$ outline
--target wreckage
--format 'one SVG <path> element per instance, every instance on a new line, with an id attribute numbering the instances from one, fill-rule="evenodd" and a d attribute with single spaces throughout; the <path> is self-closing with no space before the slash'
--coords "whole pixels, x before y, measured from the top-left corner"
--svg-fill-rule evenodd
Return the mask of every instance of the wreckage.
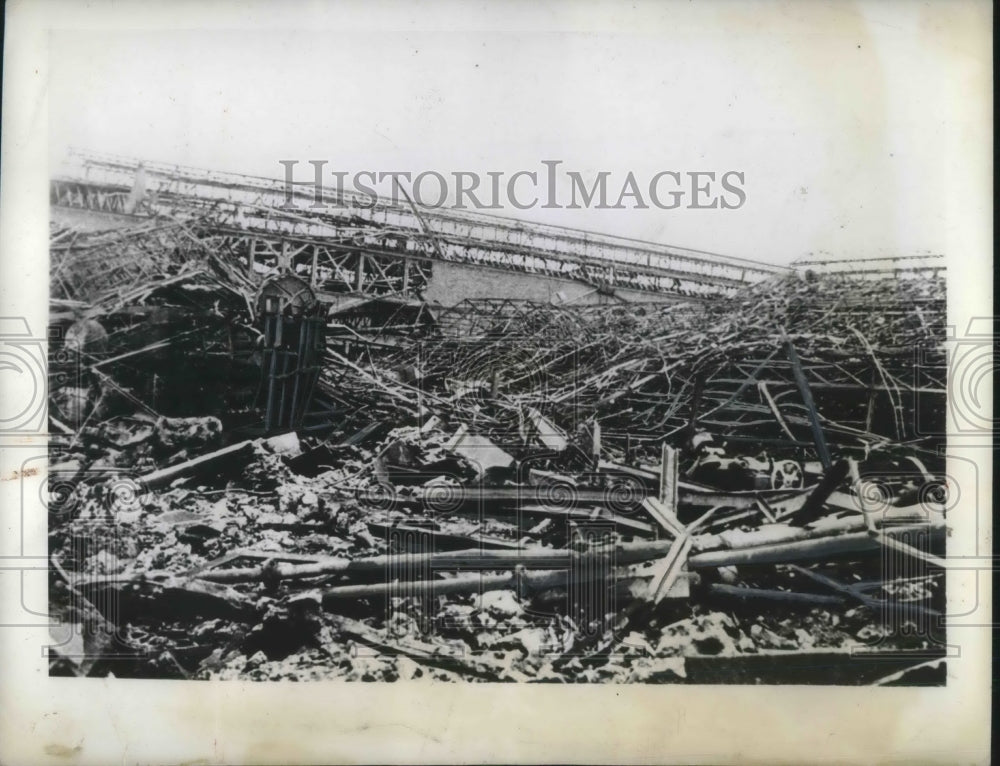
<path id="1" fill-rule="evenodd" d="M 479 216 L 389 205 L 318 212 L 281 208 L 286 189 L 266 181 L 86 154 L 74 173 L 52 180 L 49 513 L 52 609 L 61 619 L 51 660 L 53 674 L 188 678 L 756 683 L 944 683 L 945 516 L 957 510 L 944 473 L 945 289 L 940 258 L 900 259 L 842 273 L 821 261 L 791 269 Z M 491 280 L 525 300 L 483 295 Z"/>

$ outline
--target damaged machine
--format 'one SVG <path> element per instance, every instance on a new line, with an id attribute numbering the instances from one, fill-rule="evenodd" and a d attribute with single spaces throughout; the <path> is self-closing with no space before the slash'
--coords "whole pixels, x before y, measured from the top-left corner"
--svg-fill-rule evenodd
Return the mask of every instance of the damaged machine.
<path id="1" fill-rule="evenodd" d="M 262 374 L 261 391 L 264 413 L 264 430 L 268 433 L 293 430 L 301 426 L 319 376 L 324 346 L 325 322 L 321 305 L 308 284 L 290 274 L 269 279 L 263 284 L 257 297 L 257 319 L 261 334 Z"/>

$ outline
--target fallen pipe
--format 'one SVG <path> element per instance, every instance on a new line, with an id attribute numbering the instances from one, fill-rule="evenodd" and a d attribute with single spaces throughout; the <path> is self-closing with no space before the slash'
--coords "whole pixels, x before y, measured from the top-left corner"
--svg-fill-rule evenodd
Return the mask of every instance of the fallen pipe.
<path id="1" fill-rule="evenodd" d="M 199 474 L 223 461 L 251 455 L 254 444 L 266 444 L 278 454 L 296 455 L 300 450 L 298 439 L 294 431 L 259 440 L 248 440 L 232 444 L 210 453 L 205 454 L 177 464 L 161 468 L 139 477 L 138 484 L 148 490 L 167 485 L 180 478 Z"/>
<path id="2" fill-rule="evenodd" d="M 745 587 L 721 583 L 711 583 L 707 589 L 710 596 L 727 598 L 742 602 L 761 600 L 785 604 L 801 604 L 809 606 L 843 606 L 846 602 L 846 598 L 836 595 L 818 594 Z"/>
<path id="3" fill-rule="evenodd" d="M 609 557 L 615 566 L 657 559 L 665 555 L 672 544 L 672 539 L 622 544 L 603 552 L 579 552 L 568 549 L 534 548 L 507 550 L 484 550 L 476 549 L 431 553 L 409 553 L 389 554 L 353 560 L 336 558 L 309 564 L 282 564 L 201 572 L 197 574 L 198 579 L 222 583 L 242 582 L 259 580 L 267 574 L 287 580 L 308 578 L 334 574 L 384 574 L 394 567 L 414 568 L 423 566 L 438 569 L 510 569 L 526 566 L 546 569 L 567 568 L 576 562 L 598 560 Z"/>
<path id="4" fill-rule="evenodd" d="M 587 567 L 580 571 L 566 569 L 549 571 L 528 571 L 520 569 L 498 574 L 486 575 L 466 575 L 444 580 L 438 579 L 362 585 L 350 585 L 331 588 L 322 592 L 322 602 L 324 607 L 342 600 L 363 598 L 439 596 L 450 594 L 472 594 L 496 590 L 511 589 L 518 591 L 530 590 L 535 591 L 567 586 L 572 581 L 576 583 L 597 581 L 605 578 L 606 572 L 598 567 Z M 641 575 L 630 575 L 629 580 Z"/>
<path id="5" fill-rule="evenodd" d="M 881 549 L 883 545 L 868 532 L 864 531 L 802 540 L 796 540 L 739 549 L 725 549 L 702 552 L 688 558 L 688 568 L 693 569 L 745 565 L 776 564 L 803 561 L 817 561 L 850 554 L 870 553 Z M 892 538 L 902 532 L 927 529 L 928 525 L 885 528 L 885 534 Z M 928 527 L 943 540 L 944 526 Z"/>
<path id="6" fill-rule="evenodd" d="M 201 571 L 197 578 L 222 583 L 257 581 L 267 575 L 284 580 L 304 579 L 333 574 L 373 575 L 386 573 L 393 567 L 429 567 L 433 569 L 502 569 L 528 566 L 538 569 L 552 569 L 568 567 L 576 561 L 610 556 L 617 566 L 663 558 L 670 550 L 674 540 L 667 539 L 621 543 L 604 551 L 579 551 L 538 547 L 494 550 L 470 549 L 442 552 L 386 554 L 357 559 L 332 558 L 308 564 L 277 563 L 255 567 Z M 706 568 L 745 564 L 782 563 L 853 553 L 866 553 L 880 549 L 882 545 L 864 526 L 864 519 L 859 516 L 822 529 L 785 528 L 777 538 L 771 531 L 766 534 L 750 533 L 731 541 L 720 535 L 704 535 L 693 538 L 694 550 L 699 551 L 688 558 L 688 568 Z M 885 534 L 892 536 L 906 530 L 930 529 L 943 534 L 943 523 L 933 525 L 919 524 L 884 527 Z"/>

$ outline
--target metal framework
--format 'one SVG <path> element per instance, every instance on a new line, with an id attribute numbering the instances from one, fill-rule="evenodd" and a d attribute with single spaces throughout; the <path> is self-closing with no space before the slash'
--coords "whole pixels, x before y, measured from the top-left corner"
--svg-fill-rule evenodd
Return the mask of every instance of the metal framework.
<path id="1" fill-rule="evenodd" d="M 542 306 L 531 301 L 507 299 L 467 299 L 453 306 L 439 311 L 437 317 L 439 330 L 445 337 L 468 340 L 511 333 L 511 326 L 522 328 L 529 326 L 530 322 L 539 320 L 541 313 L 549 315 L 561 310 L 566 311 L 553 306 Z"/>
<path id="2" fill-rule="evenodd" d="M 75 155 L 78 165 L 71 174 L 50 181 L 51 205 L 136 217 L 138 222 L 157 215 L 188 223 L 214 252 L 228 254 L 256 282 L 286 268 L 308 281 L 319 294 L 351 292 L 373 295 L 417 295 L 426 286 L 435 260 L 578 280 L 597 287 L 696 297 L 728 295 L 741 286 L 789 271 L 782 267 L 705 252 L 464 211 L 419 208 L 379 198 L 375 200 L 348 192 L 331 193 L 325 207 L 315 210 L 312 186 L 289 188 L 281 181 L 87 153 Z M 145 188 L 137 204 L 138 172 Z"/>
<path id="3" fill-rule="evenodd" d="M 863 258 L 819 259 L 802 258 L 793 262 L 791 267 L 802 272 L 810 270 L 821 273 L 841 273 L 856 277 L 879 279 L 888 277 L 899 278 L 918 278 L 943 276 L 946 270 L 945 257 L 940 254 Z"/>
<path id="4" fill-rule="evenodd" d="M 55 231 L 50 239 L 50 280 L 52 297 L 93 303 L 112 296 L 126 294 L 133 288 L 163 279 L 163 274 L 176 275 L 204 269 L 208 253 L 196 239 L 192 239 L 182 224 L 157 221 L 147 221 L 134 228 L 113 230 L 99 233 L 83 234 L 69 230 Z"/>

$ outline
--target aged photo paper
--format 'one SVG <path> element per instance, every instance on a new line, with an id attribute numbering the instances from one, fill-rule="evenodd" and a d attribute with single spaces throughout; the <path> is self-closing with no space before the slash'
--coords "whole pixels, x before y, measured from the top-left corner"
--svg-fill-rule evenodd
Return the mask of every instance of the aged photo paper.
<path id="1" fill-rule="evenodd" d="M 988 763 L 990 745 L 993 409 L 991 4 L 973 1 L 529 3 L 17 2 L 6 5 L 0 205 L 0 764 L 589 763 Z"/>

